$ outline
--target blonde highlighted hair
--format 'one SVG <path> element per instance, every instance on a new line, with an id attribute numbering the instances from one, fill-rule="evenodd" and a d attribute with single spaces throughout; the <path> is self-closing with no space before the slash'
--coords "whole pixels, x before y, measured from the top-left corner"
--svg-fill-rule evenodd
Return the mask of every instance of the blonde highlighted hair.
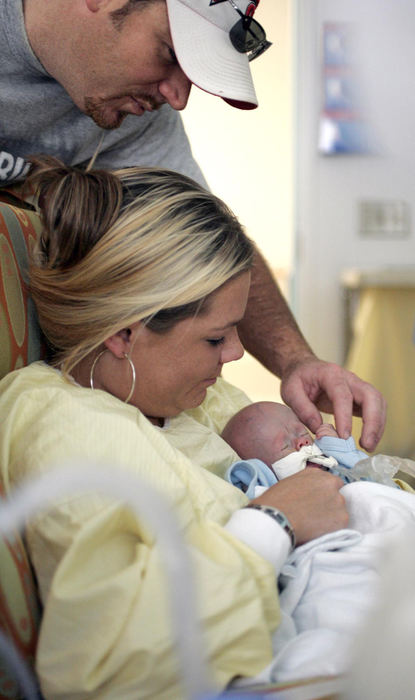
<path id="1" fill-rule="evenodd" d="M 36 306 L 41 327 L 53 352 L 52 363 L 61 365 L 66 373 L 114 333 L 139 321 L 145 322 L 154 332 L 163 332 L 180 320 L 200 312 L 210 294 L 237 275 L 248 270 L 252 265 L 253 246 L 235 217 L 222 201 L 185 176 L 168 170 L 135 167 L 111 172 L 68 167 L 51 156 L 33 158 L 28 184 L 36 189 L 44 227 L 39 244 L 32 257 L 29 273 L 30 291 Z"/>

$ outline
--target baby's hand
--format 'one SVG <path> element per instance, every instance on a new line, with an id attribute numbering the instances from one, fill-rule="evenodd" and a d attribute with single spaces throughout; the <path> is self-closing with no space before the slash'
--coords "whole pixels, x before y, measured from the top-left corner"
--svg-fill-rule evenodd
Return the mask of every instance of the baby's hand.
<path id="1" fill-rule="evenodd" d="M 330 424 L 326 423 L 322 423 L 317 430 L 315 435 L 317 440 L 325 436 L 330 437 L 338 437 L 338 435 L 334 427 Z"/>

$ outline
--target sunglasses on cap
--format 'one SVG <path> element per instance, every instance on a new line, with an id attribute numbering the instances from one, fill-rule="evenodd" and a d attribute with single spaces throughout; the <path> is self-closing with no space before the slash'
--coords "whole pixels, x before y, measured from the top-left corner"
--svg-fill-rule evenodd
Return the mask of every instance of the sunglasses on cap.
<path id="1" fill-rule="evenodd" d="M 251 16 L 244 14 L 239 8 L 233 0 L 228 1 L 241 17 L 230 30 L 229 35 L 234 48 L 240 53 L 247 53 L 248 61 L 252 61 L 268 49 L 273 44 L 266 39 L 265 29 Z"/>

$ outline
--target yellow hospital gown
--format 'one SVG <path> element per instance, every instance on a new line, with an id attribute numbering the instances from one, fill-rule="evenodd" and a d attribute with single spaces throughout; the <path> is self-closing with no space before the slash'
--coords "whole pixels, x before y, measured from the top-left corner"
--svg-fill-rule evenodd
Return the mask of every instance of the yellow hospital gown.
<path id="1" fill-rule="evenodd" d="M 189 548 L 197 583 L 198 608 L 208 654 L 211 676 L 217 688 L 222 688 L 236 675 L 253 676 L 272 659 L 271 636 L 280 619 L 274 572 L 270 564 L 222 528 L 233 512 L 247 503 L 245 495 L 219 477 L 234 459 L 234 453 L 218 436 L 228 418 L 248 402 L 244 394 L 220 379 L 210 390 L 202 406 L 172 420 L 164 431 L 151 424 L 139 411 L 103 391 L 93 391 L 68 382 L 57 371 L 40 362 L 6 376 L 0 383 L 0 464 L 2 480 L 7 491 L 29 475 L 40 474 L 70 458 L 113 465 L 115 479 L 126 469 L 160 490 L 171 505 Z M 39 515 L 27 525 L 26 534 L 31 559 L 37 573 L 44 611 L 37 655 L 37 669 L 44 697 L 56 700 L 103 698 L 179 700 L 183 695 L 171 634 L 167 580 L 157 547 L 145 523 L 139 522 L 127 509 L 95 493 L 75 494 L 61 498 L 53 510 Z M 175 442 L 182 433 L 184 450 Z"/>

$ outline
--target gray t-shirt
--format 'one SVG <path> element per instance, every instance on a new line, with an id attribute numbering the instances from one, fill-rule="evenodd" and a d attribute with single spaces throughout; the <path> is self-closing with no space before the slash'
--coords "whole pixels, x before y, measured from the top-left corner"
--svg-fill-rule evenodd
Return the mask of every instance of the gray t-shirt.
<path id="1" fill-rule="evenodd" d="M 23 177 L 28 170 L 27 157 L 36 154 L 45 153 L 56 156 L 68 164 L 88 163 L 103 138 L 95 163 L 96 167 L 120 167 L 136 165 L 146 165 L 166 167 L 183 173 L 206 185 L 199 167 L 193 158 L 180 115 L 167 104 L 155 113 L 146 113 L 140 117 L 128 115 L 119 128 L 111 131 L 103 130 L 77 108 L 61 85 L 48 74 L 33 53 L 26 34 L 23 15 L 22 0 L 0 0 L 0 187 Z"/>

